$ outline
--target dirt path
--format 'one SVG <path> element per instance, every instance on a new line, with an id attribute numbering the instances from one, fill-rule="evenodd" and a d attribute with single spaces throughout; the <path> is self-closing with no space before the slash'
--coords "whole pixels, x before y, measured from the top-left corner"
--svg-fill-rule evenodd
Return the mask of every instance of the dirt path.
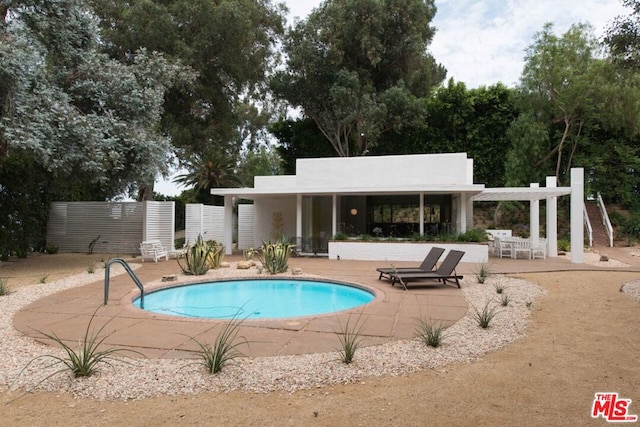
<path id="1" fill-rule="evenodd" d="M 604 420 L 589 417 L 595 392 L 618 392 L 621 397 L 632 399 L 630 413 L 640 415 L 640 303 L 619 291 L 620 284 L 639 277 L 637 273 L 587 272 L 525 274 L 519 277 L 539 283 L 550 292 L 533 305 L 532 323 L 526 337 L 476 363 L 452 366 L 436 371 L 427 371 L 400 378 L 384 378 L 357 384 L 323 388 L 290 394 L 274 393 L 262 395 L 233 393 L 154 398 L 133 402 L 107 402 L 46 393 L 31 394 L 3 407 L 0 426 L 54 426 L 61 425 L 96 426 L 133 425 L 137 426 L 212 425 L 272 426 L 293 425 L 343 426 L 508 425 L 548 426 L 607 425 Z M 12 396 L 4 393 L 3 401 Z"/>

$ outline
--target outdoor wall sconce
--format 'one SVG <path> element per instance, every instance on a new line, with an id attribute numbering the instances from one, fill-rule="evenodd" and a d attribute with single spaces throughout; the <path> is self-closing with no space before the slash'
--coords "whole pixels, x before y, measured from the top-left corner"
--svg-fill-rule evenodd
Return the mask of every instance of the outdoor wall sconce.
<path id="1" fill-rule="evenodd" d="M 350 214 L 353 216 L 357 215 L 358 211 L 356 208 L 352 208 L 350 211 Z"/>

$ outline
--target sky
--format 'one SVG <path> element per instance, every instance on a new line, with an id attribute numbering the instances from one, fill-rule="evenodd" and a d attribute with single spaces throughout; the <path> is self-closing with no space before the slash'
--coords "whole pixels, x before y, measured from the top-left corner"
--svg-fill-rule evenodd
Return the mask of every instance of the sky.
<path id="1" fill-rule="evenodd" d="M 589 23 L 594 27 L 596 36 L 601 37 L 607 27 L 616 16 L 629 14 L 630 10 L 623 7 L 620 0 L 435 0 L 437 12 L 432 24 L 437 30 L 429 49 L 434 58 L 447 69 L 447 77 L 463 82 L 470 88 L 501 83 L 513 88 L 518 82 L 524 63 L 525 50 L 533 42 L 534 36 L 548 22 L 553 23 L 556 34 L 561 34 L 567 31 L 572 24 L 580 22 Z M 289 24 L 293 23 L 295 18 L 305 19 L 312 9 L 322 4 L 322 0 L 283 0 L 289 9 Z M 156 183 L 155 191 L 167 195 L 178 195 L 182 190 L 170 182 L 164 181 Z"/>

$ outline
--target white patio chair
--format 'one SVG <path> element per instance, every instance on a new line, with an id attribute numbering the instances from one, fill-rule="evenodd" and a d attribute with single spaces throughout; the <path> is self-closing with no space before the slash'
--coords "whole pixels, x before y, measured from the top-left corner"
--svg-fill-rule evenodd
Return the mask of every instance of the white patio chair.
<path id="1" fill-rule="evenodd" d="M 161 258 L 169 259 L 169 255 L 167 250 L 158 239 L 152 241 L 145 241 L 141 242 L 140 247 L 141 256 L 143 263 L 147 259 L 152 259 L 155 263 Z"/>
<path id="2" fill-rule="evenodd" d="M 503 239 L 496 237 L 494 240 L 495 249 L 497 252 L 497 256 L 501 258 L 506 257 L 512 257 L 513 253 L 513 249 L 511 240 L 507 239 Z"/>
<path id="3" fill-rule="evenodd" d="M 532 259 L 541 258 L 546 260 L 547 248 L 547 238 L 539 238 L 537 242 L 532 242 L 531 247 L 531 255 Z"/>
<path id="4" fill-rule="evenodd" d="M 531 259 L 531 243 L 529 239 L 513 239 L 511 243 L 512 243 L 512 258 L 517 259 L 519 253 L 525 254 L 528 259 Z"/>

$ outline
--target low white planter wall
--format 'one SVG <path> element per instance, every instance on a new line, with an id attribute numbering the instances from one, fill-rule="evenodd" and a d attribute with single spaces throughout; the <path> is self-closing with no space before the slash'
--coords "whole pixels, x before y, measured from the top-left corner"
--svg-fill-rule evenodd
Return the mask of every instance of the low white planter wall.
<path id="1" fill-rule="evenodd" d="M 484 244 L 462 243 L 458 244 L 454 243 L 424 242 L 380 241 L 367 242 L 365 241 L 329 241 L 329 259 L 356 260 L 387 261 L 414 261 L 419 262 L 423 261 L 430 249 L 435 246 L 444 248 L 445 252 L 442 257 L 446 256 L 449 250 L 459 250 L 466 253 L 460 262 L 473 263 L 484 263 L 488 262 L 488 245 Z"/>

